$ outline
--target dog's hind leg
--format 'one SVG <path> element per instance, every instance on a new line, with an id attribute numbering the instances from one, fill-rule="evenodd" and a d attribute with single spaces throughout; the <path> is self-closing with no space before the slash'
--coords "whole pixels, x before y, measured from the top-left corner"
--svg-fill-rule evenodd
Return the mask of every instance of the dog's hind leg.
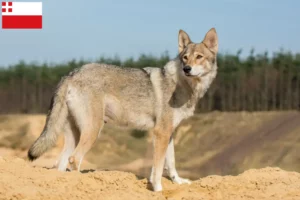
<path id="1" fill-rule="evenodd" d="M 68 107 L 71 114 L 77 126 L 80 133 L 80 138 L 77 146 L 74 151 L 69 158 L 69 163 L 72 170 L 76 170 L 80 171 L 80 166 L 84 156 L 91 148 L 95 142 L 98 136 L 99 135 L 104 124 L 104 104 L 103 97 L 98 94 L 97 96 L 91 93 L 84 92 L 84 89 L 79 90 L 78 88 L 70 87 L 68 92 L 69 98 L 67 102 Z"/>
<path id="2" fill-rule="evenodd" d="M 173 135 L 170 139 L 167 150 L 166 154 L 165 165 L 165 166 L 166 171 L 167 169 L 168 175 L 174 183 L 176 183 L 181 184 L 186 183 L 190 184 L 191 182 L 190 180 L 179 177 L 179 176 L 176 169 L 175 164 L 175 155 L 174 146 Z"/>
<path id="3" fill-rule="evenodd" d="M 85 154 L 91 149 L 97 138 L 104 124 L 104 123 L 103 119 L 99 118 L 89 119 L 91 123 L 89 127 L 86 127 L 80 130 L 81 133 L 79 142 L 75 150 L 69 158 L 69 163 L 72 169 L 72 170 L 76 170 L 80 171 L 80 169 L 81 163 Z"/>
<path id="4" fill-rule="evenodd" d="M 77 145 L 79 140 L 80 134 L 71 116 L 69 116 L 67 121 L 64 127 L 64 147 L 59 159 L 58 166 L 58 170 L 61 171 L 65 171 L 68 165 L 68 159 L 75 149 Z"/>

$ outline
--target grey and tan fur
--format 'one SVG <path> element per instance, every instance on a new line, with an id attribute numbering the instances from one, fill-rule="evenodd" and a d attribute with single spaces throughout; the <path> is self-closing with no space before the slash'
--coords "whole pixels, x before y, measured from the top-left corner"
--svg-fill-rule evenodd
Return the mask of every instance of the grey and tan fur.
<path id="1" fill-rule="evenodd" d="M 40 136 L 31 147 L 28 153 L 29 160 L 35 160 L 55 144 L 58 134 L 63 131 L 65 139 L 65 144 L 58 163 L 58 170 L 65 171 L 68 165 L 74 170 L 79 170 L 83 157 L 90 149 L 99 135 L 105 123 L 110 123 L 122 126 L 127 126 L 152 131 L 153 135 L 154 150 L 153 165 L 150 180 L 155 191 L 162 191 L 161 179 L 164 165 L 170 177 L 176 183 L 187 183 L 191 181 L 179 177 L 175 167 L 174 145 L 172 133 L 181 121 L 193 115 L 197 102 L 205 93 L 216 76 L 217 70 L 216 58 L 218 49 L 218 41 L 216 32 L 213 27 L 207 34 L 201 43 L 193 43 L 184 31 L 179 30 L 179 56 L 165 65 L 162 69 L 149 67 L 142 69 L 121 68 L 116 66 L 101 64 L 88 64 L 72 72 L 61 81 L 54 96 L 52 107 L 48 115 L 45 127 Z"/>

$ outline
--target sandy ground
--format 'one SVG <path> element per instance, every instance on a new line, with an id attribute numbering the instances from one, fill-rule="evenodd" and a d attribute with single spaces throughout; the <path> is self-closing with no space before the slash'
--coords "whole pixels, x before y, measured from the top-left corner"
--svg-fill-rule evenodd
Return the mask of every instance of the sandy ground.
<path id="1" fill-rule="evenodd" d="M 152 192 L 148 189 L 149 185 L 147 179 L 137 177 L 132 173 L 116 171 L 86 171 L 82 173 L 76 172 L 59 172 L 54 169 L 47 169 L 39 167 L 34 168 L 21 158 L 0 158 L 0 199 L 51 199 L 55 200 L 64 199 L 110 199 L 114 200 L 121 199 L 128 199 L 132 200 L 139 199 L 195 199 L 210 199 L 214 200 L 219 199 L 235 200 L 242 199 L 247 199 L 251 200 L 256 199 L 268 199 L 277 200 L 300 199 L 300 174 L 295 172 L 290 172 L 284 171 L 278 168 L 265 168 L 257 170 L 255 169 L 249 170 L 237 176 L 210 176 L 193 181 L 191 185 L 180 185 L 174 184 L 167 179 L 163 179 L 164 192 Z"/>
<path id="2" fill-rule="evenodd" d="M 147 137 L 132 137 L 132 130 L 112 127 L 106 127 L 99 141 L 84 159 L 82 172 L 59 172 L 54 169 L 49 169 L 54 163 L 61 150 L 63 141 L 60 137 L 57 146 L 33 163 L 29 163 L 26 159 L 26 154 L 29 147 L 38 136 L 43 128 L 45 121 L 45 115 L 0 115 L 0 199 L 113 199 L 215 199 L 233 200 L 246 199 L 265 199 L 269 200 L 284 199 L 291 199 L 300 200 L 300 153 L 300 133 L 300 114 L 296 112 L 237 113 L 215 113 L 194 116 L 177 130 L 175 142 L 177 165 L 180 175 L 193 180 L 192 185 L 178 185 L 165 178 L 163 180 L 164 191 L 157 193 L 151 191 L 147 179 L 151 164 L 151 149 L 148 148 Z"/>

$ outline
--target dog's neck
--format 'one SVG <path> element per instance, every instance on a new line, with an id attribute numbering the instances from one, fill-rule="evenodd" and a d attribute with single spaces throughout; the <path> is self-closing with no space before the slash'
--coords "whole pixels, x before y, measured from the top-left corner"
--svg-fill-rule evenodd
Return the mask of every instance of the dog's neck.
<path id="1" fill-rule="evenodd" d="M 200 99 L 204 96 L 209 87 L 216 76 L 217 72 L 217 64 L 215 63 L 212 71 L 206 75 L 202 77 L 196 77 L 194 78 L 185 76 L 183 73 L 182 68 L 182 64 L 178 57 L 165 65 L 164 69 L 169 76 L 173 79 L 175 86 L 174 95 L 171 97 L 177 100 L 179 99 L 182 101 L 176 106 L 181 106 L 185 105 L 187 108 L 191 108 L 194 112 L 194 110 L 199 100 Z M 182 98 L 182 96 L 188 97 L 186 98 Z M 185 92 L 185 95 L 181 94 Z"/>

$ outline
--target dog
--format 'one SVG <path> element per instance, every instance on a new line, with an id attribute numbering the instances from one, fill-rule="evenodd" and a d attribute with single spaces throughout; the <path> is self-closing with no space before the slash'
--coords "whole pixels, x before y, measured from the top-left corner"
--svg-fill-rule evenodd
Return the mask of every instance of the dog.
<path id="1" fill-rule="evenodd" d="M 198 101 L 204 96 L 217 74 L 217 63 L 218 41 L 216 30 L 212 28 L 206 34 L 201 43 L 193 43 L 187 33 L 182 30 L 179 31 L 178 42 L 179 55 L 169 62 L 162 68 L 147 67 L 142 69 L 124 68 L 112 65 L 90 63 L 72 71 L 61 80 L 52 99 L 44 130 L 28 151 L 28 157 L 32 162 L 56 144 L 57 136 L 64 131 L 64 147 L 58 162 L 58 170 L 65 171 L 68 166 L 73 170 L 80 170 L 80 166 L 84 156 L 91 148 L 100 134 L 105 123 L 132 127 L 138 129 L 152 131 L 154 144 L 152 169 L 150 180 L 154 191 L 162 191 L 161 179 L 164 167 L 172 181 L 179 184 L 191 182 L 187 179 L 181 178 L 176 171 L 174 150 L 173 133 L 181 121 L 193 115 Z"/>

